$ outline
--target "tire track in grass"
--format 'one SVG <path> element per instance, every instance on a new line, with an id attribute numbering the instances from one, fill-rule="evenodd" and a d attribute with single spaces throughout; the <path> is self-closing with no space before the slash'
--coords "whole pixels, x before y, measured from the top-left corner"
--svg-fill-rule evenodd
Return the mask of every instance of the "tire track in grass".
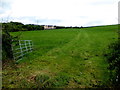
<path id="1" fill-rule="evenodd" d="M 79 35 L 78 33 L 74 39 L 70 39 L 72 40 L 70 41 L 64 45 L 65 46 L 55 48 L 49 51 L 45 54 L 32 61 L 32 67 L 36 70 L 34 71 L 37 75 L 37 71 L 39 74 L 41 70 L 42 73 L 44 73 L 44 71 L 49 71 L 54 72 L 52 71 L 54 70 L 51 71 L 49 67 L 51 67 L 52 65 L 56 67 L 58 71 L 59 67 L 58 68 L 59 65 L 58 64 L 59 62 L 56 63 L 57 60 L 61 54 L 63 54 L 62 48 L 64 47 L 68 47 L 74 40 L 75 42 L 75 38 L 76 39 L 80 36 L 80 32 Z M 40 66 L 41 64 L 42 68 Z M 41 69 L 42 70 L 39 69 L 40 67 Z M 60 63 L 62 62 L 61 60 Z M 53 68 L 52 66 L 52 70 Z M 67 62 L 66 63 L 67 65 Z"/>
<path id="2" fill-rule="evenodd" d="M 85 73 L 86 75 L 86 79 L 88 79 L 88 80 L 87 82 L 91 85 L 95 87 L 100 86 L 98 85 L 102 85 L 103 82 L 105 84 L 107 82 L 108 78 L 103 78 L 105 77 L 104 76 L 106 73 L 106 77 L 110 76 L 107 74 L 109 74 L 107 68 L 108 63 L 106 62 L 104 57 L 102 55 L 96 56 L 96 54 L 98 54 L 102 51 L 103 53 L 102 49 L 100 52 L 99 49 L 100 46 L 101 48 L 102 43 L 101 45 L 100 41 L 101 43 L 100 39 L 96 38 L 98 37 L 93 34 L 87 34 L 90 33 L 85 31 L 84 33 L 89 42 L 88 44 L 87 42 L 86 50 L 84 51 L 90 51 L 87 53 L 91 53 L 88 55 L 93 55 L 90 57 L 88 57 L 88 60 L 85 60 L 85 68 L 86 66 L 85 70 L 86 69 Z M 96 46 L 96 41 L 95 43 L 96 39 L 99 43 L 99 46 L 99 47 L 97 47 Z M 99 50 L 96 52 L 97 51 L 93 52 L 95 49 L 96 50 L 96 48 Z M 91 46 L 94 45 L 95 45 L 95 46 Z M 90 46 L 90 50 L 89 48 Z M 92 52 L 90 52 L 91 50 Z"/>
<path id="3" fill-rule="evenodd" d="M 82 62 L 83 63 L 83 67 L 80 68 L 84 68 L 85 71 L 81 72 L 85 75 L 81 76 L 84 77 L 84 80 L 82 80 L 86 82 L 83 82 L 83 85 L 88 84 L 85 86 L 89 85 L 87 86 L 97 86 L 101 83 L 98 84 L 98 82 L 102 82 L 103 81 L 104 83 L 104 80 L 102 80 L 106 78 L 102 78 L 104 76 L 105 72 L 107 76 L 107 71 L 103 69 L 107 69 L 106 68 L 107 63 L 105 61 L 103 57 L 99 56 L 96 57 L 95 54 L 97 53 L 92 53 L 92 54 L 93 55 L 95 56 L 87 60 L 85 60 Z M 78 40 L 82 38 L 82 37 L 80 38 L 80 34 L 84 36 L 83 38 L 84 38 L 89 41 L 86 45 L 85 51 L 82 51 L 82 53 L 85 53 L 87 54 L 90 55 L 91 55 L 91 54 L 90 52 L 86 52 L 88 53 L 85 52 L 90 50 L 92 50 L 88 48 L 92 46 L 90 45 L 94 42 L 91 40 L 92 35 L 91 37 L 85 30 L 83 33 L 79 33 L 72 41 L 62 47 L 61 49 L 63 49 L 63 52 L 67 53 L 68 51 L 68 49 L 72 47 L 80 41 Z M 72 60 L 69 56 L 68 58 L 70 59 L 69 61 L 67 60 L 69 63 L 66 64 L 68 64 L 68 68 L 70 68 L 69 65 L 71 66 L 71 64 L 75 63 L 74 64 L 73 68 L 75 65 L 78 66 L 76 62 L 73 62 L 70 64 L 70 60 L 72 61 L 75 59 L 73 58 Z M 82 57 L 84 58 L 86 56 L 88 56 L 84 54 L 85 56 Z M 74 67 L 73 70 L 75 70 Z M 79 47 L 79 42 L 78 45 Z M 60 58 L 59 55 L 58 57 Z M 66 50 L 67 52 L 65 52 Z M 78 71 L 77 73 L 79 73 Z M 63 61 L 64 63 L 64 60 Z M 80 61 L 79 62 L 81 63 Z"/>
<path id="4" fill-rule="evenodd" d="M 88 32 L 84 31 L 80 31 L 76 36 L 76 37 L 69 42 L 63 46 L 58 48 L 55 48 L 51 50 L 44 55 L 38 58 L 40 60 L 35 60 L 40 62 L 34 63 L 35 64 L 41 65 L 44 64 L 42 69 L 41 72 L 44 73 L 44 71 L 48 71 L 49 72 L 54 76 L 58 75 L 60 72 L 65 73 L 66 73 L 71 76 L 74 80 L 71 82 L 74 83 L 81 87 L 90 87 L 97 86 L 99 81 L 100 83 L 101 81 L 100 79 L 102 78 L 99 76 L 104 74 L 101 74 L 105 72 L 99 69 L 103 69 L 101 68 L 98 62 L 100 62 L 102 59 L 99 57 L 88 58 L 88 60 L 84 60 L 85 57 L 89 55 L 90 57 L 91 53 L 89 52 L 85 52 L 90 50 L 89 47 L 91 47 L 91 43 L 93 43 L 90 37 L 93 37 L 89 35 Z M 71 85 L 71 83 L 69 83 L 68 87 L 72 86 Z M 99 61 L 97 62 L 97 64 L 95 60 Z M 36 73 L 38 72 L 36 68 Z M 84 40 L 87 40 L 85 43 Z M 36 67 L 35 65 L 34 67 Z M 99 73 L 100 75 L 98 75 Z M 83 44 L 85 45 L 82 45 Z M 82 50 L 83 49 L 85 50 Z"/>
<path id="5" fill-rule="evenodd" d="M 27 81 L 27 79 L 30 83 L 33 79 L 33 86 L 35 86 L 34 79 L 36 76 L 36 75 L 40 74 L 47 75 L 52 78 L 60 76 L 60 73 L 62 73 L 63 77 L 68 77 L 70 76 L 71 78 L 67 86 L 64 86 L 69 88 L 72 87 L 76 88 L 77 87 L 94 87 L 102 83 L 105 84 L 106 79 L 108 75 L 106 74 L 108 74 L 106 70 L 106 64 L 107 64 L 104 60 L 104 58 L 99 55 L 100 56 L 96 56 L 95 57 L 96 53 L 88 52 L 86 52 L 86 50 L 90 51 L 95 49 L 93 48 L 89 49 L 93 44 L 93 47 L 96 43 L 92 42 L 94 41 L 93 38 L 97 37 L 95 36 L 86 31 L 80 31 L 73 39 L 62 47 L 55 48 L 51 50 L 41 57 L 40 57 L 36 60 L 32 60 L 34 61 L 29 63 L 32 63 L 27 65 L 25 62 L 26 66 L 23 65 L 23 67 L 19 67 L 19 69 L 16 74 L 16 67 L 15 70 L 11 69 L 8 73 L 11 72 L 9 76 L 9 74 L 6 74 L 6 77 L 4 77 L 9 79 L 4 82 L 4 83 L 8 82 L 8 85 L 6 84 L 6 87 L 15 87 L 20 86 L 19 84 L 23 85 L 27 85 L 28 83 L 28 86 L 22 86 L 25 87 L 32 87 Z M 92 56 L 85 60 L 83 59 L 87 56 Z M 98 50 L 100 52 L 97 47 L 97 49 L 94 50 Z M 92 32 L 95 34 L 98 34 L 96 33 Z M 103 35 L 105 35 L 104 32 Z M 83 41 L 86 40 L 86 42 Z M 15 82 L 14 80 L 15 77 Z M 26 82 L 21 82 L 24 81 Z M 107 35 L 109 35 L 108 33 Z M 101 40 L 100 38 L 99 40 Z M 27 74 L 26 72 L 27 70 Z M 61 78 L 60 80 L 62 80 Z M 99 41 L 98 42 L 99 44 Z"/>

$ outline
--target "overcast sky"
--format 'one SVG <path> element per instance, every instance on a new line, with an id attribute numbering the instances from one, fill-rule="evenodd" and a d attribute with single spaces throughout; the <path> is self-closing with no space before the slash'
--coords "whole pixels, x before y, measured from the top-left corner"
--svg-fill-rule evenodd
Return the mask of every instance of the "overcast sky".
<path id="1" fill-rule="evenodd" d="M 48 25 L 52 25 L 69 26 L 89 26 L 100 25 L 104 25 L 117 24 L 118 22 L 118 4 L 119 0 L 0 0 L 0 17 L 1 21 L 14 21 L 21 22 L 25 24 L 31 24 Z"/>

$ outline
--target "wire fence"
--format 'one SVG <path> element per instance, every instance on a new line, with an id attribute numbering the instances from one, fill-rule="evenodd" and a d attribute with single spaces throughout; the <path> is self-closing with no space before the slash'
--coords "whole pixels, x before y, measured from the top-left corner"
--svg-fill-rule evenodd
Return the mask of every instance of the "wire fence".
<path id="1" fill-rule="evenodd" d="M 23 56 L 30 52 L 32 52 L 33 48 L 32 49 L 33 45 L 32 40 L 16 40 L 18 41 L 13 41 L 12 47 L 13 55 L 14 60 L 18 60 L 23 58 Z"/>

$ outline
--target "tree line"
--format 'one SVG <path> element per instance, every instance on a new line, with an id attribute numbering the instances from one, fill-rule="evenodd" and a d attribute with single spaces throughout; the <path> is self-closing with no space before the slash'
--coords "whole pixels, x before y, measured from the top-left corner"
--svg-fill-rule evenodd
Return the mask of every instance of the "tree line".
<path id="1" fill-rule="evenodd" d="M 20 22 L 16 22 L 10 21 L 11 22 L 3 23 L 2 24 L 2 28 L 3 26 L 6 30 L 6 27 L 8 31 L 11 32 L 25 31 L 29 31 L 40 30 L 44 30 L 44 25 L 40 25 L 30 24 L 24 24 Z M 67 27 L 63 26 L 53 26 L 57 29 L 64 29 L 77 28 L 81 28 L 83 27 L 79 27 L 75 26 L 73 27 L 71 26 Z"/>
<path id="2" fill-rule="evenodd" d="M 6 29 L 6 27 L 8 31 L 11 32 L 25 31 L 29 31 L 38 30 L 44 30 L 44 26 L 42 25 L 28 24 L 24 25 L 23 23 L 19 22 L 14 22 L 10 21 L 12 22 L 2 23 L 2 27 Z"/>

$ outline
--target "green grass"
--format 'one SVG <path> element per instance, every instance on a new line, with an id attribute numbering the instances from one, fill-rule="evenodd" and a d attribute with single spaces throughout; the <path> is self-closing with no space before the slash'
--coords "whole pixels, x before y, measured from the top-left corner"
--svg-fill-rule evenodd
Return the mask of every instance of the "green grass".
<path id="1" fill-rule="evenodd" d="M 90 28 L 74 29 L 63 29 L 49 30 L 37 31 L 15 32 L 10 34 L 15 35 L 22 33 L 21 34 L 21 40 L 31 40 L 33 41 L 33 45 L 34 51 L 23 58 L 23 60 L 19 61 L 18 64 L 9 66 L 11 64 L 4 66 L 3 71 L 3 87 L 14 88 L 33 88 L 50 87 L 59 88 L 57 87 L 70 88 L 100 87 L 109 86 L 109 70 L 107 69 L 108 65 L 105 56 L 110 50 L 108 49 L 108 45 L 111 43 L 116 41 L 118 36 L 117 33 L 117 25 L 110 25 L 108 26 L 94 27 Z"/>

